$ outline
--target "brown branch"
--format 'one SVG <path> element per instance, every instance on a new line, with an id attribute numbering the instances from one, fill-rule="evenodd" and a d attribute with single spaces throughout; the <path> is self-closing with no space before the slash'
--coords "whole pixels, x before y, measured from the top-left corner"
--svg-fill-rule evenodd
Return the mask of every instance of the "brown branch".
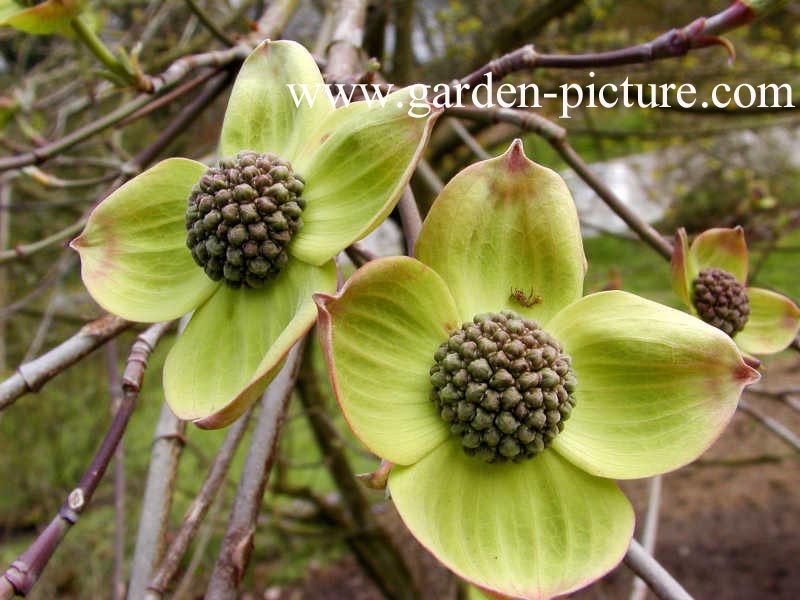
<path id="1" fill-rule="evenodd" d="M 491 157 L 482 146 L 472 135 L 457 118 L 451 118 L 446 121 L 460 139 L 479 160 L 489 160 Z"/>
<path id="2" fill-rule="evenodd" d="M 419 160 L 415 173 L 434 194 L 438 194 L 444 187 L 444 183 L 430 164 L 424 158 Z"/>
<path id="3" fill-rule="evenodd" d="M 251 408 L 231 426 L 212 464 L 197 496 L 190 506 L 179 531 L 171 543 L 161 563 L 152 577 L 144 600 L 160 600 L 178 569 L 182 558 L 227 477 L 230 466 L 242 437 L 246 431 L 252 412 Z"/>
<path id="4" fill-rule="evenodd" d="M 290 351 L 281 370 L 267 389 L 262 398 L 260 410 L 252 436 L 252 440 L 245 462 L 228 524 L 208 586 L 205 597 L 217 600 L 232 600 L 238 596 L 238 588 L 248 566 L 253 546 L 257 517 L 271 469 L 275 459 L 279 435 L 297 374 L 304 341 L 300 340 Z"/>
<path id="5" fill-rule="evenodd" d="M 142 94 L 131 101 L 108 114 L 90 123 L 55 141 L 34 149 L 26 153 L 0 159 L 0 171 L 19 168 L 41 163 L 108 128 L 118 125 L 122 121 L 146 105 L 153 101 L 153 95 L 169 89 L 185 77 L 190 71 L 205 67 L 220 69 L 244 59 L 247 53 L 247 48 L 238 46 L 227 50 L 187 56 L 174 62 L 163 74 L 148 79 L 147 89 L 148 93 Z M 188 94 L 191 88 L 185 90 Z"/>
<path id="6" fill-rule="evenodd" d="M 356 267 L 360 267 L 368 262 L 377 258 L 377 256 L 362 244 L 358 242 L 355 242 L 346 248 L 345 247 L 345 252 L 350 260 L 351 260 Z"/>
<path id="7" fill-rule="evenodd" d="M 176 100 L 186 95 L 193 90 L 201 86 L 210 79 L 219 76 L 219 71 L 213 70 L 209 70 L 203 73 L 162 95 L 127 117 L 123 119 L 116 124 L 117 127 L 123 127 L 160 109 L 171 104 Z"/>
<path id="8" fill-rule="evenodd" d="M 181 110 L 179 114 L 162 130 L 156 140 L 132 158 L 125 170 L 130 173 L 137 173 L 145 168 L 177 137 L 187 129 L 196 119 L 231 83 L 235 74 L 234 70 L 231 70 L 211 81 L 206 88 Z"/>
<path id="9" fill-rule="evenodd" d="M 17 245 L 10 249 L 6 250 L 0 250 L 0 265 L 19 259 L 27 258 L 45 249 L 72 238 L 82 230 L 86 223 L 86 217 L 57 232 L 40 240 L 26 244 Z"/>
<path id="10" fill-rule="evenodd" d="M 643 548 L 651 555 L 654 553 L 655 549 L 661 499 L 661 491 L 663 480 L 662 475 L 657 475 L 650 479 L 650 485 L 647 510 L 645 518 L 644 527 L 641 537 Z M 647 592 L 646 583 L 639 576 L 634 577 L 633 588 L 628 600 L 645 600 Z"/>
<path id="11" fill-rule="evenodd" d="M 227 46 L 235 46 L 236 42 L 221 29 L 218 26 L 213 18 L 194 0 L 185 0 L 187 5 L 214 37 Z"/>
<path id="12" fill-rule="evenodd" d="M 114 513 L 115 517 L 114 538 L 114 564 L 112 574 L 112 583 L 111 596 L 113 600 L 122 600 L 125 595 L 125 484 L 124 451 L 123 441 L 120 439 L 114 455 Z M 123 402 L 122 383 L 117 363 L 117 347 L 116 342 L 113 338 L 104 347 L 105 361 L 110 399 L 110 411 L 112 418 L 118 413 Z"/>
<path id="13" fill-rule="evenodd" d="M 271 2 L 268 8 L 259 20 L 257 24 L 257 33 L 255 37 L 260 38 L 275 38 L 284 30 L 297 7 L 298 0 L 276 0 Z"/>
<path id="14" fill-rule="evenodd" d="M 692 596 L 634 539 L 633 538 L 624 560 L 625 564 L 646 582 L 655 595 L 662 600 L 693 600 Z"/>
<path id="15" fill-rule="evenodd" d="M 413 193 L 409 185 L 406 187 L 398 203 L 398 210 L 406 245 L 406 251 L 409 256 L 413 256 L 416 241 L 422 228 L 422 219 Z"/>
<path id="16" fill-rule="evenodd" d="M 163 556 L 167 528 L 178 464 L 184 445 L 186 422 L 178 419 L 172 412 L 167 404 L 163 401 L 159 418 L 154 431 L 150 463 L 141 508 L 127 597 L 131 600 L 138 600 L 144 595 L 153 567 Z"/>
<path id="17" fill-rule="evenodd" d="M 730 7 L 709 18 L 701 17 L 681 29 L 673 29 L 648 42 L 616 50 L 605 52 L 570 55 L 562 54 L 542 54 L 536 51 L 532 45 L 526 45 L 490 62 L 455 83 L 472 87 L 484 81 L 489 73 L 496 79 L 501 79 L 514 72 L 539 68 L 555 68 L 576 69 L 599 68 L 633 64 L 643 64 L 658 60 L 685 56 L 692 50 L 717 45 L 727 46 L 717 35 L 738 28 L 752 21 L 755 17 L 753 10 L 742 2 L 736 1 Z"/>
<path id="18" fill-rule="evenodd" d="M 332 40 L 328 53 L 328 62 L 327 77 L 329 81 L 346 82 L 355 80 L 363 62 L 364 58 L 361 46 L 363 39 L 367 4 L 366 0 L 338 0 L 333 19 L 335 24 Z"/>
<path id="19" fill-rule="evenodd" d="M 109 464 L 124 433 L 137 401 L 148 359 L 159 340 L 172 324 L 168 322 L 153 325 L 139 336 L 131 348 L 122 380 L 123 400 L 109 427 L 107 433 L 90 464 L 75 489 L 71 491 L 55 517 L 28 548 L 13 562 L 0 579 L 0 600 L 7 600 L 15 594 L 23 596 L 30 592 L 63 538 L 77 521 L 89 503 Z"/>
<path id="20" fill-rule="evenodd" d="M 26 393 L 38 391 L 48 381 L 108 341 L 130 327 L 132 323 L 108 314 L 80 328 L 78 333 L 38 358 L 19 366 L 16 373 L 0 384 L 0 410 L 4 409 Z"/>

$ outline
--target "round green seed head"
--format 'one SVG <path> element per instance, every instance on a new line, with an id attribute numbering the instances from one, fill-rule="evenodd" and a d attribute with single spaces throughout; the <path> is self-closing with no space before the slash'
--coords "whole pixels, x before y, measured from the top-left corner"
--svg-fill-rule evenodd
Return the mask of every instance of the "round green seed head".
<path id="1" fill-rule="evenodd" d="M 520 461 L 542 452 L 562 430 L 574 407 L 577 382 L 570 365 L 571 361 L 559 344 L 534 321 L 524 319 L 510 310 L 497 314 L 481 314 L 455 331 L 434 351 L 434 363 L 430 370 L 431 396 L 442 418 L 449 426 L 452 433 L 460 438 L 465 453 L 487 462 Z"/>
<path id="2" fill-rule="evenodd" d="M 186 213 L 187 245 L 196 263 L 215 281 L 223 279 L 230 287 L 262 287 L 266 281 L 278 274 L 288 261 L 286 248 L 292 237 L 302 226 L 301 212 L 306 203 L 300 196 L 304 187 L 303 178 L 293 171 L 290 164 L 274 155 L 245 151 L 233 157 L 223 158 L 203 175 L 190 193 Z"/>

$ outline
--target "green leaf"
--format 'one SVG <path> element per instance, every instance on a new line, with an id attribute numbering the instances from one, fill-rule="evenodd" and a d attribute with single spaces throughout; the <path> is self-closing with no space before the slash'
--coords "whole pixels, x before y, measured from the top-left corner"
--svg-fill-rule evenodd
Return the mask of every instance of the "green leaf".
<path id="1" fill-rule="evenodd" d="M 685 304 L 688 307 L 694 311 L 692 299 L 692 287 L 693 279 L 698 275 L 698 270 L 691 264 L 692 256 L 689 251 L 689 246 L 686 232 L 684 228 L 680 228 L 675 237 L 670 269 L 671 283 L 673 290 Z"/>
<path id="2" fill-rule="evenodd" d="M 429 369 L 434 363 L 434 351 L 460 323 L 454 302 L 444 283 L 436 273 L 418 261 L 404 256 L 371 261 L 352 276 L 337 297 L 316 296 L 320 312 L 320 339 L 328 362 L 335 393 L 346 419 L 357 436 L 376 454 L 394 463 L 409 464 L 418 460 L 450 435 L 430 397 Z"/>
<path id="3" fill-rule="evenodd" d="M 303 214 L 304 225 L 291 242 L 290 253 L 304 261 L 319 264 L 329 259 L 351 243 L 367 235 L 391 212 L 417 164 L 439 112 L 435 111 L 423 118 L 408 116 L 409 105 L 413 98 L 409 87 L 387 96 L 384 109 L 376 100 L 370 106 L 366 101 L 354 103 L 335 111 L 313 135 L 298 157 L 297 170 L 307 178 L 303 196 L 308 204 Z"/>
<path id="4" fill-rule="evenodd" d="M 586 265 L 576 209 L 566 185 L 557 174 L 528 160 L 524 154 L 521 142 L 517 139 L 503 156 L 468 166 L 450 181 L 434 203 L 425 221 L 416 246 L 417 258 L 432 267 L 443 277 L 456 300 L 463 320 L 471 319 L 477 313 L 510 309 L 529 317 L 545 322 L 562 308 L 581 296 Z M 511 299 L 515 293 L 520 299 Z"/>
<path id="5" fill-rule="evenodd" d="M 543 600 L 579 589 L 604 575 L 618 563 L 625 553 L 633 533 L 634 515 L 630 504 L 612 481 L 595 477 L 577 468 L 549 449 L 531 459 L 518 463 L 487 464 L 464 454 L 458 440 L 443 444 L 414 465 L 407 467 L 395 466 L 390 474 L 389 489 L 402 519 L 414 536 L 446 566 L 470 582 L 508 597 Z"/>
<path id="6" fill-rule="evenodd" d="M 203 164 L 183 158 L 170 158 L 159 163 L 116 190 L 94 209 L 83 233 L 70 244 L 80 254 L 83 281 L 95 301 L 108 311 L 132 321 L 155 322 L 176 318 L 198 307 L 218 287 L 194 261 L 186 245 L 185 212 L 191 188 L 207 169 Z"/>
<path id="7" fill-rule="evenodd" d="M 754 354 L 770 354 L 779 352 L 787 347 L 797 335 L 800 327 L 800 309 L 789 298 L 774 292 L 758 288 L 747 288 L 750 308 L 750 314 L 743 330 L 735 335 L 734 339 L 738 346 L 746 352 Z"/>
<path id="8" fill-rule="evenodd" d="M 760 379 L 758 372 L 746 365 L 733 341 L 721 331 L 687 314 L 624 292 L 614 291 L 590 295 L 564 309 L 547 326 L 573 360 L 572 365 L 577 378 L 576 405 L 563 431 L 553 442 L 553 447 L 576 465 L 599 476 L 621 479 L 647 477 L 675 469 L 695 459 L 716 440 L 733 414 L 743 387 Z"/>
<path id="9" fill-rule="evenodd" d="M 324 83 L 313 57 L 301 45 L 291 41 L 265 41 L 256 48 L 245 61 L 235 81 L 224 119 L 220 143 L 220 156 L 232 156 L 243 150 L 274 153 L 296 165 L 297 154 L 300 147 L 333 109 L 322 88 Z M 310 107 L 307 102 L 295 103 L 290 89 L 289 85 L 307 85 L 309 93 L 318 95 Z M 301 90 L 295 88 L 299 99 Z"/>
<path id="10" fill-rule="evenodd" d="M 332 262 L 320 267 L 290 260 L 282 272 L 262 289 L 242 288 L 236 290 L 222 284 L 216 293 L 195 312 L 186 329 L 168 355 L 164 369 L 164 387 L 166 399 L 174 413 L 180 418 L 194 421 L 199 427 L 212 429 L 226 426 L 243 413 L 260 395 L 277 372 L 289 350 L 312 326 L 317 316 L 312 297 L 314 291 L 332 292 L 336 286 L 335 266 Z"/>
<path id="11" fill-rule="evenodd" d="M 748 252 L 743 230 L 740 226 L 732 229 L 722 228 L 716 228 L 705 231 L 697 236 L 690 247 L 691 261 L 692 266 L 697 269 L 697 273 L 691 273 L 692 281 L 702 269 L 709 268 L 718 268 L 733 274 L 739 282 L 743 283 L 747 280 L 748 264 Z"/>
<path id="12" fill-rule="evenodd" d="M 70 21 L 81 12 L 84 2 L 80 0 L 48 0 L 28 8 L 10 0 L 0 0 L 0 26 L 6 25 L 27 33 L 36 34 L 64 34 L 71 35 Z"/>

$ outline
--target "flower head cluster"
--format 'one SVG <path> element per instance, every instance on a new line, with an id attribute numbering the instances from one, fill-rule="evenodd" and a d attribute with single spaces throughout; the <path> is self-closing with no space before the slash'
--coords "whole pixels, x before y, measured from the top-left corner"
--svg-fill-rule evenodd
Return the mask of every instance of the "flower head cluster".
<path id="1" fill-rule="evenodd" d="M 294 41 L 264 42 L 245 61 L 236 80 L 225 116 L 219 148 L 220 159 L 212 167 L 182 157 L 164 160 L 112 193 L 92 213 L 83 234 L 71 243 L 81 256 L 83 281 L 94 299 L 106 309 L 129 320 L 149 322 L 173 319 L 194 310 L 194 314 L 166 360 L 164 375 L 165 396 L 175 414 L 205 427 L 222 427 L 240 415 L 273 378 L 291 346 L 309 329 L 317 317 L 311 294 L 336 289 L 334 255 L 369 232 L 391 211 L 414 168 L 438 112 L 421 119 L 408 116 L 403 109 L 411 99 L 408 89 L 393 93 L 383 104 L 359 102 L 335 110 L 325 98 L 297 105 L 286 84 L 324 85 L 313 57 Z"/>
<path id="2" fill-rule="evenodd" d="M 771 354 L 785 349 L 796 336 L 800 327 L 800 308 L 788 298 L 772 291 L 747 286 L 748 254 L 743 228 L 712 228 L 698 235 L 690 246 L 685 230 L 681 228 L 676 236 L 671 265 L 672 287 L 693 314 L 731 336 L 743 351 L 753 354 Z"/>
<path id="3" fill-rule="evenodd" d="M 619 562 L 629 545 L 635 520 L 631 506 L 612 479 L 641 478 L 668 471 L 692 461 L 715 440 L 733 414 L 743 387 L 759 378 L 727 334 L 691 316 L 618 290 L 581 297 L 586 266 L 576 210 L 566 186 L 558 175 L 527 160 L 518 141 L 502 156 L 470 166 L 450 181 L 429 211 L 416 246 L 417 258 L 395 257 L 371 261 L 352 276 L 338 295 L 315 294 L 320 312 L 320 333 L 338 401 L 354 433 L 375 453 L 394 464 L 387 483 L 396 507 L 411 532 L 450 569 L 495 597 L 542 599 L 571 592 L 600 577 Z M 508 290 L 532 289 L 539 301 L 529 302 Z"/>

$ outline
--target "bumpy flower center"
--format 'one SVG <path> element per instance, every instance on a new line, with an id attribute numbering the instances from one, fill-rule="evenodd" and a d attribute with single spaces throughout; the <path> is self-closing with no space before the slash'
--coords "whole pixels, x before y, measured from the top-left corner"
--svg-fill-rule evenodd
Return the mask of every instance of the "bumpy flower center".
<path id="1" fill-rule="evenodd" d="M 459 436 L 465 452 L 489 462 L 513 460 L 517 462 L 542 452 L 562 430 L 575 404 L 576 378 L 570 366 L 571 358 L 563 353 L 559 343 L 532 320 L 524 319 L 512 311 L 497 313 L 481 314 L 451 333 L 448 341 L 440 345 L 434 354 L 435 363 L 430 372 L 430 380 L 433 386 L 431 397 L 438 407 L 442 419 L 449 424 L 452 433 Z"/>
<path id="2" fill-rule="evenodd" d="M 301 197 L 304 186 L 304 179 L 294 172 L 289 162 L 282 160 L 273 154 L 244 151 L 231 158 L 225 158 L 206 172 L 192 189 L 186 213 L 187 245 L 196 263 L 203 268 L 208 276 L 216 281 L 224 278 L 227 285 L 236 288 L 244 285 L 257 289 L 280 271 L 288 261 L 286 248 L 293 235 L 302 225 L 301 214 L 306 202 Z"/>
<path id="3" fill-rule="evenodd" d="M 722 330 L 730 336 L 733 336 L 744 328 L 750 314 L 749 300 L 744 287 L 731 273 L 717 268 L 706 268 L 701 271 L 693 283 L 693 302 L 702 320 Z"/>

